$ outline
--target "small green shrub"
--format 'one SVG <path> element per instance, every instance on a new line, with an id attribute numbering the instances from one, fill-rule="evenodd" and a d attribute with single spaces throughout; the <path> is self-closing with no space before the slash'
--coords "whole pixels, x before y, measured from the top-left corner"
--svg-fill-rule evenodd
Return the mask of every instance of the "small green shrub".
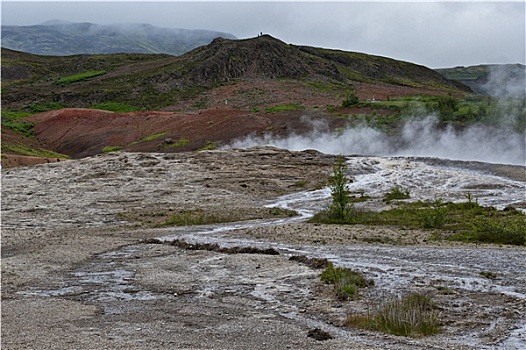
<path id="1" fill-rule="evenodd" d="M 328 267 L 321 273 L 321 280 L 327 284 L 333 284 L 335 293 L 339 299 L 344 300 L 351 298 L 355 295 L 359 288 L 364 288 L 374 284 L 373 280 L 367 280 L 361 272 L 357 272 L 350 269 L 335 267 L 330 261 Z"/>
<path id="2" fill-rule="evenodd" d="M 385 195 L 383 200 L 387 202 L 394 200 L 399 200 L 408 199 L 410 198 L 410 194 L 409 190 L 405 189 L 405 190 L 397 186 L 392 188 L 390 192 L 389 192 Z"/>
<path id="3" fill-rule="evenodd" d="M 526 221 L 520 217 L 515 218 L 483 218 L 475 222 L 472 227 L 471 237 L 470 240 L 478 242 L 486 243 L 505 244 L 521 246 L 526 244 Z"/>
<path id="4" fill-rule="evenodd" d="M 434 309 L 434 303 L 430 297 L 420 294 L 413 293 L 403 297 L 395 299 L 378 308 L 375 312 L 369 315 L 352 315 L 348 317 L 347 324 L 352 326 L 374 330 L 382 331 L 386 333 L 402 336 L 415 337 L 432 335 L 440 332 L 440 325 L 438 319 L 437 313 Z"/>
<path id="5" fill-rule="evenodd" d="M 422 209 L 419 214 L 420 223 L 422 228 L 429 229 L 443 228 L 447 221 L 448 211 L 449 211 L 447 206 L 443 204 L 440 200 L 436 200 L 431 208 Z"/>
<path id="6" fill-rule="evenodd" d="M 485 278 L 492 279 L 492 280 L 497 278 L 497 273 L 496 273 L 489 271 L 482 271 L 478 274 L 481 276 Z"/>
<path id="7" fill-rule="evenodd" d="M 181 137 L 179 140 L 173 143 L 164 146 L 176 148 L 179 147 L 183 147 L 189 144 L 190 144 L 190 140 L 186 139 L 188 138 Z"/>
<path id="8" fill-rule="evenodd" d="M 350 92 L 342 102 L 342 107 L 346 108 L 347 107 L 351 107 L 356 105 L 359 103 L 359 99 L 357 95 L 353 92 L 351 94 Z"/>
<path id="9" fill-rule="evenodd" d="M 200 151 L 207 150 L 215 150 L 217 147 L 215 143 L 216 142 L 211 141 L 207 141 L 204 146 L 200 149 Z"/>
<path id="10" fill-rule="evenodd" d="M 333 169 L 333 174 L 329 179 L 329 186 L 331 190 L 332 202 L 328 209 L 328 213 L 329 217 L 337 222 L 343 223 L 350 220 L 352 210 L 353 210 L 348 183 L 352 181 L 347 178 L 345 158 L 343 156 L 339 156 L 336 160 Z"/>

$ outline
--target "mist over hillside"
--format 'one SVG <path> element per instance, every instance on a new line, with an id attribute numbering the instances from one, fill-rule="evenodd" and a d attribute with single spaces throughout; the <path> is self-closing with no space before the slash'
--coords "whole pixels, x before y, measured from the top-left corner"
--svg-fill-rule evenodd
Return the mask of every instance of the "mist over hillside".
<path id="1" fill-rule="evenodd" d="M 194 30 L 163 28 L 147 24 L 124 24 L 102 25 L 91 23 L 75 23 L 63 21 L 50 21 L 39 25 L 19 26 L 2 25 L 2 47 L 35 54 L 59 56 L 81 54 L 139 53 L 161 53 L 175 55 L 180 55 L 197 47 L 210 43 L 214 38 L 219 37 L 234 39 L 232 34 L 208 30 Z"/>
<path id="2" fill-rule="evenodd" d="M 497 97 L 526 98 L 526 66 L 521 64 L 495 64 L 493 65 L 483 65 L 437 69 L 435 70 L 447 78 L 453 80 L 460 82 L 470 87 L 475 93 Z"/>

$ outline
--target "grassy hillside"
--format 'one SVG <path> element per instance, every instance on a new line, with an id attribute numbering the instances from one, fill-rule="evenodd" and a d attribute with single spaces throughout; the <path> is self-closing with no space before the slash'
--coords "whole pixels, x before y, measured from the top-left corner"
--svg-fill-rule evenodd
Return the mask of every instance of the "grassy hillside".
<path id="1" fill-rule="evenodd" d="M 95 107 L 100 104 L 116 103 L 135 109 L 177 109 L 186 102 L 199 106 L 199 99 L 218 88 L 244 82 L 259 84 L 266 82 L 286 82 L 305 89 L 341 95 L 356 90 L 356 83 L 366 83 L 376 85 L 432 89 L 440 93 L 459 93 L 470 91 L 467 87 L 448 80 L 430 69 L 405 62 L 370 55 L 289 45 L 269 36 L 261 36 L 253 39 L 241 40 L 216 39 L 211 44 L 196 49 L 182 56 L 131 54 L 93 55 L 80 55 L 60 57 L 38 56 L 6 49 L 2 49 L 2 104 L 4 109 L 31 112 L 62 107 Z M 246 101 L 250 100 L 252 106 L 257 103 L 253 96 L 238 96 Z"/>

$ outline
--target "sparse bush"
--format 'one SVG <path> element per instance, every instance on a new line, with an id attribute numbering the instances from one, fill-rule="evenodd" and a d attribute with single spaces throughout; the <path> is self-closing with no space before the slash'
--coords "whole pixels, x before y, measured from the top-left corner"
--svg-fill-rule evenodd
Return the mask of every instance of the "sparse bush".
<path id="1" fill-rule="evenodd" d="M 477 221 L 473 224 L 470 240 L 485 243 L 505 244 L 521 246 L 526 244 L 526 221 L 520 217 L 515 218 L 484 218 Z"/>
<path id="2" fill-rule="evenodd" d="M 200 151 L 207 150 L 213 150 L 217 148 L 216 144 L 212 141 L 207 141 L 204 145 L 200 150 Z"/>
<path id="3" fill-rule="evenodd" d="M 497 274 L 493 272 L 489 271 L 482 271 L 478 274 L 483 277 L 485 278 L 492 279 L 492 280 L 497 278 Z"/>
<path id="4" fill-rule="evenodd" d="M 348 183 L 353 181 L 346 176 L 346 165 L 344 156 L 339 156 L 336 160 L 333 169 L 333 173 L 329 179 L 329 186 L 331 190 L 332 201 L 328 208 L 317 213 L 313 217 L 310 221 L 315 222 L 335 224 L 340 224 L 351 223 L 352 219 L 352 215 L 354 208 L 352 204 L 355 200 L 350 196 L 350 192 L 348 187 Z"/>
<path id="5" fill-rule="evenodd" d="M 416 337 L 436 334 L 440 332 L 440 325 L 438 320 L 437 313 L 434 309 L 434 303 L 430 297 L 420 294 L 413 293 L 401 298 L 395 299 L 385 304 L 376 310 L 373 314 L 367 315 L 352 315 L 348 317 L 347 324 L 356 327 L 382 331 L 386 333 L 402 336 Z"/>
<path id="6" fill-rule="evenodd" d="M 410 194 L 409 190 L 405 189 L 405 190 L 397 186 L 392 188 L 390 192 L 385 195 L 383 200 L 387 202 L 394 200 L 410 199 Z"/>
<path id="7" fill-rule="evenodd" d="M 351 107 L 356 105 L 359 103 L 359 99 L 355 92 L 350 92 L 342 102 L 342 107 L 346 108 L 347 107 Z"/>
<path id="8" fill-rule="evenodd" d="M 337 159 L 333 168 L 333 174 L 329 180 L 329 185 L 331 190 L 332 202 L 328 209 L 328 217 L 336 222 L 344 223 L 350 220 L 353 207 L 349 189 L 347 184 L 352 181 L 346 177 L 346 169 L 345 158 L 341 156 L 337 158 Z"/>
<path id="9" fill-rule="evenodd" d="M 165 147 L 175 148 L 179 147 L 183 147 L 188 145 L 190 144 L 190 140 L 184 137 L 182 137 L 178 140 L 170 144 L 165 144 Z"/>
<path id="10" fill-rule="evenodd" d="M 422 209 L 419 214 L 419 217 L 422 228 L 430 229 L 437 228 L 443 228 L 447 220 L 448 211 L 448 207 L 439 200 L 434 202 L 434 203 L 432 208 Z"/>
<path id="11" fill-rule="evenodd" d="M 328 284 L 333 284 L 335 293 L 339 299 L 344 300 L 351 298 L 355 295 L 359 288 L 364 288 L 375 284 L 372 280 L 367 280 L 361 272 L 357 272 L 349 269 L 336 267 L 329 261 L 328 267 L 321 273 L 321 280 Z"/>
<path id="12" fill-rule="evenodd" d="M 450 96 L 439 96 L 438 99 L 438 110 L 440 117 L 441 120 L 445 121 L 454 119 L 454 115 L 458 110 L 458 101 L 454 98 Z"/>

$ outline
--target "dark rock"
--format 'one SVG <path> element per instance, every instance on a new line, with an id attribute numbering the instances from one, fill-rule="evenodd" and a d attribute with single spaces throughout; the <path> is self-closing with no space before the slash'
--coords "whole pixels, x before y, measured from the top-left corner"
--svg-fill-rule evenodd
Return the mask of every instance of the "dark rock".
<path id="1" fill-rule="evenodd" d="M 323 341 L 331 339 L 333 339 L 333 336 L 329 333 L 318 328 L 310 330 L 309 331 L 307 335 L 309 337 L 319 341 Z"/>

